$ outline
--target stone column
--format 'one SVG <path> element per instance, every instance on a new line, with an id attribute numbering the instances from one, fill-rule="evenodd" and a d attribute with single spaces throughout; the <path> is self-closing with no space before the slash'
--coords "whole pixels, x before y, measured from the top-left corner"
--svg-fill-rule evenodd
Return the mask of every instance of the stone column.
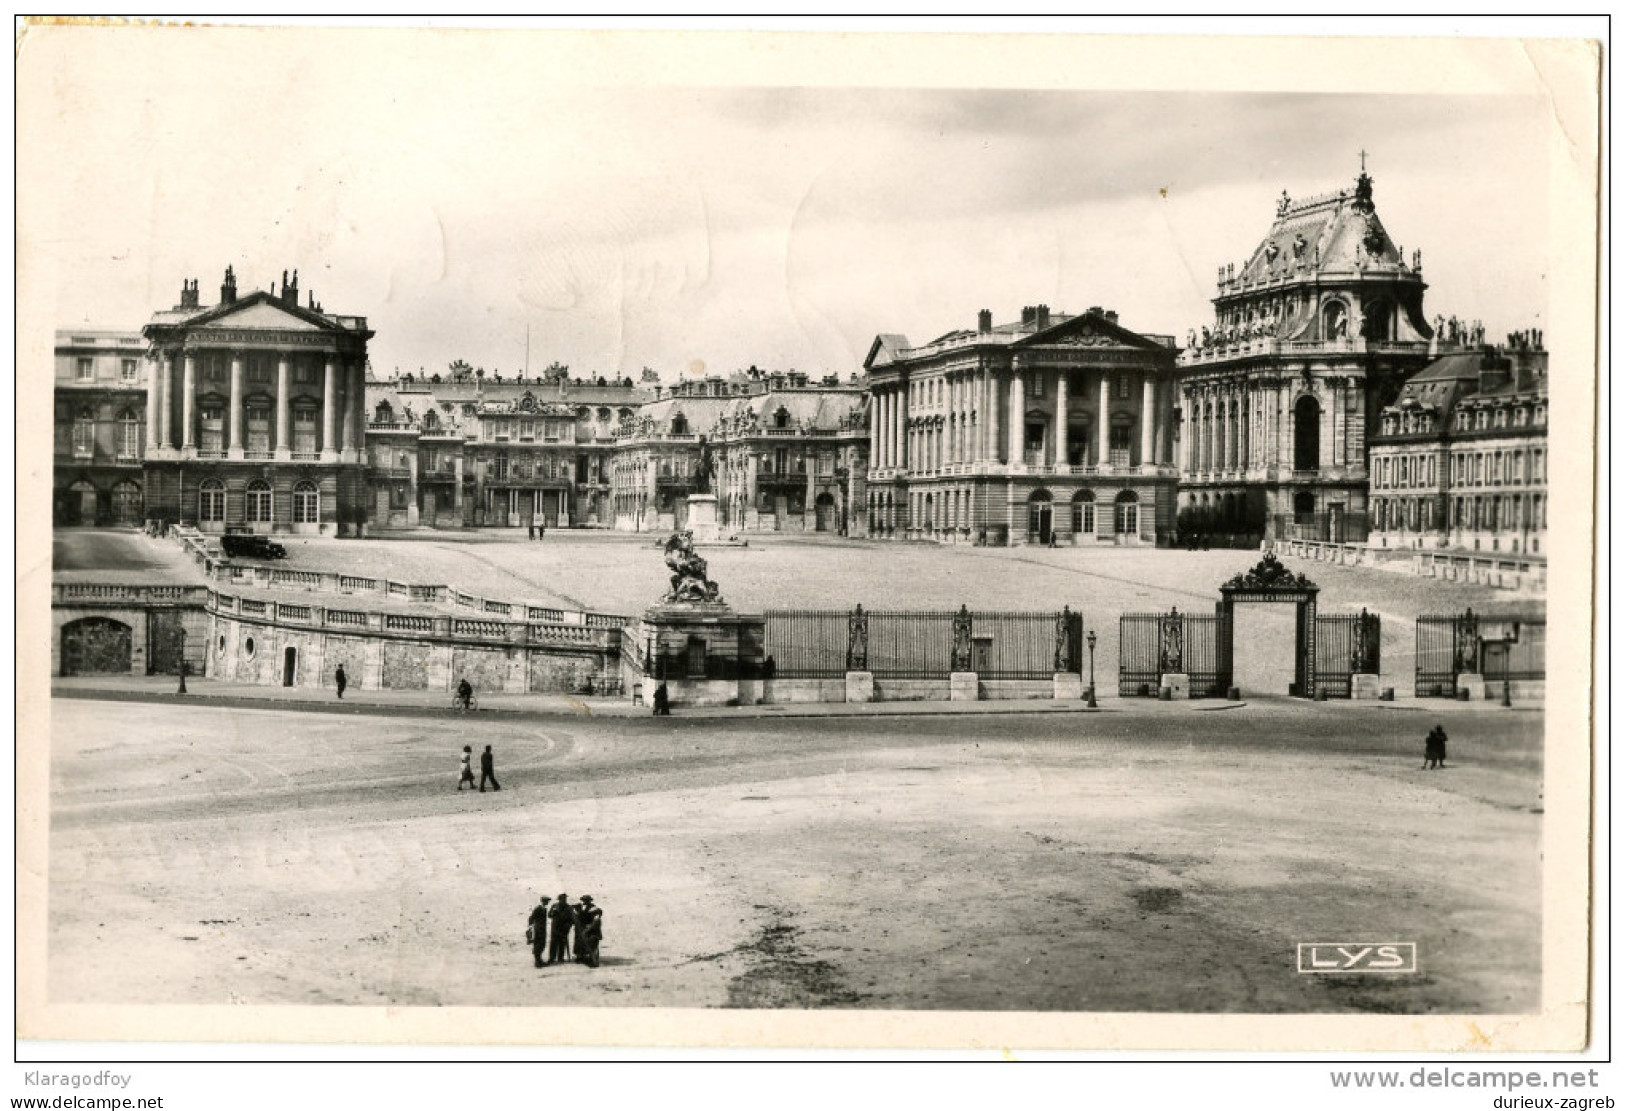
<path id="1" fill-rule="evenodd" d="M 1054 446 L 1055 464 L 1058 468 L 1067 466 L 1068 442 L 1068 427 L 1067 414 L 1068 408 L 1069 372 L 1063 369 L 1057 372 L 1056 385 L 1056 408 Z"/>
<path id="2" fill-rule="evenodd" d="M 416 528 L 420 523 L 420 512 L 418 504 L 418 477 L 419 457 L 418 452 L 414 443 L 413 450 L 407 453 L 408 481 L 409 486 L 407 502 L 407 526 Z"/>
<path id="3" fill-rule="evenodd" d="M 151 457 L 154 448 L 160 446 L 160 411 L 162 403 L 162 387 L 161 370 L 163 363 L 162 357 L 155 353 L 149 353 L 146 358 L 148 372 L 147 401 L 146 456 Z"/>
<path id="4" fill-rule="evenodd" d="M 289 427 L 290 419 L 289 396 L 289 381 L 290 371 L 287 353 L 279 353 L 278 358 L 277 383 L 275 454 L 278 459 L 289 459 Z"/>
<path id="5" fill-rule="evenodd" d="M 987 415 L 984 439 L 984 449 L 989 462 L 1000 463 L 1002 455 L 998 433 L 1000 422 L 1000 391 L 997 373 L 990 369 L 988 375 L 986 401 Z"/>
<path id="6" fill-rule="evenodd" d="M 325 461 L 334 461 L 337 457 L 334 442 L 335 375 L 337 368 L 333 354 L 328 354 L 324 360 L 321 441 L 321 458 Z"/>
<path id="7" fill-rule="evenodd" d="M 189 352 L 184 355 L 182 414 L 182 450 L 195 449 L 195 356 Z"/>
<path id="8" fill-rule="evenodd" d="M 353 462 L 362 462 L 365 443 L 365 385 L 366 365 L 365 360 L 358 358 L 354 370 L 354 394 L 348 412 L 353 421 L 352 458 Z"/>
<path id="9" fill-rule="evenodd" d="M 1153 432 L 1153 463 L 1160 465 L 1170 461 L 1165 458 L 1168 448 L 1168 397 L 1172 381 L 1159 383 L 1156 390 Z"/>
<path id="10" fill-rule="evenodd" d="M 1108 464 L 1110 456 L 1110 405 L 1111 373 L 1103 369 L 1100 373 L 1098 422 L 1097 437 L 1098 465 L 1103 467 Z"/>
<path id="11" fill-rule="evenodd" d="M 460 454 L 453 457 L 454 483 L 454 508 L 457 513 L 457 522 L 460 526 L 463 522 L 463 458 Z"/>
<path id="12" fill-rule="evenodd" d="M 1008 448 L 1010 464 L 1015 465 L 1024 464 L 1023 449 L 1025 401 L 1024 396 L 1024 374 L 1020 367 L 1012 370 L 1010 386 Z"/>
<path id="13" fill-rule="evenodd" d="M 340 454 L 340 462 L 356 462 L 359 442 L 355 434 L 356 411 L 360 408 L 357 401 L 356 376 L 352 368 L 344 367 L 342 372 L 344 376 L 344 398 L 343 403 Z M 459 505 L 461 496 L 459 483 L 457 496 Z"/>
<path id="14" fill-rule="evenodd" d="M 234 350 L 231 354 L 227 457 L 233 459 L 241 459 L 243 455 L 242 430 L 242 409 L 243 405 L 242 388 L 242 352 Z"/>
<path id="15" fill-rule="evenodd" d="M 880 393 L 870 393 L 869 398 L 869 466 L 879 466 L 879 450 L 881 423 L 879 419 L 879 406 L 881 399 Z"/>
<path id="16" fill-rule="evenodd" d="M 1155 380 L 1150 371 L 1143 373 L 1142 400 L 1141 439 L 1141 467 L 1155 466 L 1154 435 L 1156 397 Z"/>
<path id="17" fill-rule="evenodd" d="M 913 463 L 908 436 L 909 406 L 906 381 L 899 384 L 898 397 L 899 406 L 898 419 L 900 456 L 897 464 L 905 470 L 911 469 Z"/>

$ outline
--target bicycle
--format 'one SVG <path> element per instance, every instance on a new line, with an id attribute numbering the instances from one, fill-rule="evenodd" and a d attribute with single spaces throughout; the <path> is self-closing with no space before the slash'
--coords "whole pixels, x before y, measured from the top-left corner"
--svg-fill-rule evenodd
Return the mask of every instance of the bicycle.
<path id="1" fill-rule="evenodd" d="M 480 706 L 477 692 L 470 695 L 466 707 L 461 695 L 453 692 L 451 704 L 454 710 L 460 712 L 476 712 Z"/>

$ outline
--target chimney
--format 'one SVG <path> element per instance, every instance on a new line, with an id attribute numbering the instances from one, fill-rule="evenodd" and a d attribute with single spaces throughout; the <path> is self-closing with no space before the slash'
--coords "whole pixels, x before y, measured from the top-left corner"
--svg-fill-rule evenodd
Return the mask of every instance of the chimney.
<path id="1" fill-rule="evenodd" d="M 179 308 L 185 309 L 190 308 L 199 308 L 198 295 L 198 288 L 196 279 L 183 279 L 183 286 Z"/>
<path id="2" fill-rule="evenodd" d="M 978 332 L 984 334 L 991 333 L 992 329 L 992 314 L 990 310 L 984 309 L 979 311 L 978 316 Z"/>
<path id="3" fill-rule="evenodd" d="M 1117 324 L 1119 319 L 1119 314 L 1114 310 L 1107 310 L 1104 314 L 1106 320 L 1111 323 Z"/>
<path id="4" fill-rule="evenodd" d="M 1049 328 L 1050 319 L 1050 311 L 1049 306 L 1042 304 L 1036 307 L 1036 325 L 1039 331 Z"/>
<path id="5" fill-rule="evenodd" d="M 1087 311 L 1087 315 L 1097 316 L 1101 316 L 1105 315 L 1104 309 L 1100 306 L 1091 306 Z"/>
<path id="6" fill-rule="evenodd" d="M 1481 393 L 1486 393 L 1506 383 L 1510 378 L 1511 361 L 1499 352 L 1486 351 L 1481 359 L 1479 389 Z"/>
<path id="7" fill-rule="evenodd" d="M 232 268 L 229 264 L 225 269 L 224 279 L 221 287 L 220 304 L 233 304 L 237 298 L 237 290 L 235 276 Z"/>
<path id="8" fill-rule="evenodd" d="M 1036 319 L 1036 307 L 1032 306 L 1025 306 L 1022 310 L 1022 316 L 1021 321 L 1024 326 L 1029 325 L 1034 323 Z"/>

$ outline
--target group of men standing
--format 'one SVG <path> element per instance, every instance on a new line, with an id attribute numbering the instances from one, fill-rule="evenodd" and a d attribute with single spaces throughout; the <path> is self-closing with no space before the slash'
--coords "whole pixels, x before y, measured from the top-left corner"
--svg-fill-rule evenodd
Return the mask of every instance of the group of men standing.
<path id="1" fill-rule="evenodd" d="M 561 893 L 555 902 L 543 896 L 529 915 L 525 937 L 531 946 L 535 967 L 573 960 L 592 968 L 599 967 L 603 911 L 594 904 L 593 896 L 584 895 L 577 904 L 570 904 L 567 894 Z M 570 942 L 572 930 L 575 936 L 573 950 Z"/>

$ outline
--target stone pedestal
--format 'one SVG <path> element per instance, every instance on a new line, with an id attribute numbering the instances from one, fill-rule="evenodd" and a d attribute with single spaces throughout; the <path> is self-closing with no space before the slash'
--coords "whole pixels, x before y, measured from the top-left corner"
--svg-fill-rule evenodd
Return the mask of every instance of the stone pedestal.
<path id="1" fill-rule="evenodd" d="M 977 701 L 979 697 L 979 675 L 974 672 L 953 672 L 950 676 L 950 701 Z"/>
<path id="2" fill-rule="evenodd" d="M 1353 674 L 1351 678 L 1350 695 L 1351 699 L 1364 700 L 1374 700 L 1380 697 L 1380 676 L 1373 674 Z"/>
<path id="3" fill-rule="evenodd" d="M 1460 698 L 1465 691 L 1467 700 L 1482 700 L 1488 697 L 1487 686 L 1483 675 L 1476 673 L 1462 673 L 1457 675 L 1456 689 Z"/>
<path id="4" fill-rule="evenodd" d="M 622 633 L 633 640 L 622 651 L 636 661 L 635 669 L 649 699 L 654 687 L 664 678 L 673 705 L 723 705 L 742 700 L 741 681 L 755 681 L 761 676 L 763 660 L 763 621 L 758 617 L 742 616 L 724 603 L 665 603 L 650 607 Z"/>
<path id="5" fill-rule="evenodd" d="M 1165 673 L 1160 678 L 1160 688 L 1168 690 L 1170 698 L 1174 700 L 1188 699 L 1190 695 L 1189 676 L 1185 673 Z"/>
<path id="6" fill-rule="evenodd" d="M 1081 700 L 1084 693 L 1082 675 L 1074 673 L 1054 673 L 1053 678 L 1053 697 L 1057 700 Z"/>
<path id="7" fill-rule="evenodd" d="M 717 521 L 717 499 L 714 494 L 691 494 L 687 498 L 687 513 L 686 528 L 691 532 L 696 543 L 716 542 L 721 535 Z"/>
<path id="8" fill-rule="evenodd" d="M 850 703 L 868 703 L 875 701 L 875 689 L 873 673 L 868 671 L 850 671 L 845 674 L 845 702 Z"/>

